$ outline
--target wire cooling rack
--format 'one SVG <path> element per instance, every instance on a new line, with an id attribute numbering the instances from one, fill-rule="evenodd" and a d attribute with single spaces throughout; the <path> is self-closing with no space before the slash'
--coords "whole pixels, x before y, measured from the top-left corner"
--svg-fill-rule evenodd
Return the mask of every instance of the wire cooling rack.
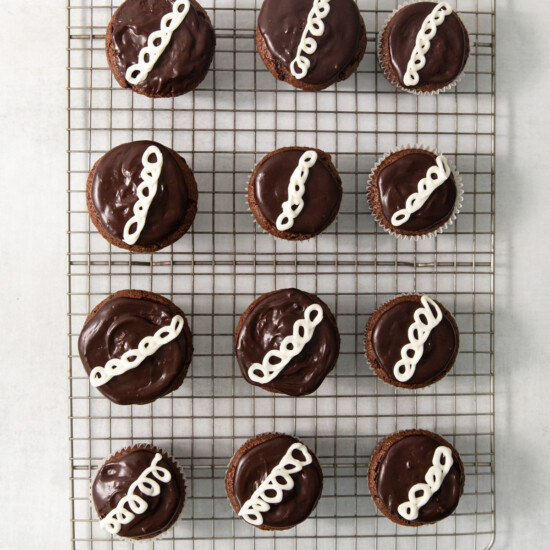
<path id="1" fill-rule="evenodd" d="M 89 485 L 99 464 L 115 450 L 136 442 L 152 442 L 172 453 L 187 471 L 189 492 L 182 519 L 168 536 L 149 545 L 157 549 L 331 549 L 488 548 L 492 545 L 495 527 L 493 368 L 495 0 L 456 0 L 455 5 L 471 34 L 472 50 L 469 72 L 454 91 L 435 97 L 417 97 L 395 91 L 380 73 L 375 56 L 377 34 L 398 0 L 358 0 L 368 31 L 367 53 L 355 76 L 318 94 L 298 91 L 272 78 L 255 52 L 254 30 L 261 0 L 203 0 L 217 32 L 217 52 L 210 74 L 196 91 L 180 98 L 152 100 L 119 88 L 108 69 L 104 51 L 104 29 L 119 0 L 68 0 L 68 281 L 71 517 L 73 549 L 130 548 L 130 543 L 113 539 L 100 529 L 89 501 Z M 186 312 L 194 335 L 195 352 L 189 375 L 180 390 L 150 405 L 125 407 L 112 404 L 90 386 L 77 354 L 77 337 L 88 312 L 110 293 L 127 288 L 151 290 L 171 299 Z M 200 193 L 198 214 L 191 231 L 169 249 L 153 254 L 132 254 L 109 245 L 91 225 L 85 203 L 85 179 L 94 162 L 113 146 L 136 139 L 154 139 L 180 152 L 194 169 Z M 297 398 L 269 394 L 243 381 L 233 354 L 233 333 L 240 315 L 260 293 L 292 286 L 317 293 L 335 313 L 343 341 L 337 366 L 314 395 Z M 433 430 L 448 438 L 461 452 L 467 473 L 465 493 L 455 514 L 436 525 L 413 529 L 397 526 L 379 514 L 368 493 L 366 474 L 369 456 L 377 441 L 395 430 L 415 427 Z M 258 531 L 236 517 L 224 493 L 224 471 L 235 450 L 250 436 L 272 430 L 295 434 L 316 450 L 325 474 L 324 494 L 313 516 L 295 529 L 279 533 Z M 368 173 L 379 157 L 396 146 L 420 142 L 451 156 L 463 177 L 465 188 L 463 208 L 455 224 L 445 234 L 418 243 L 395 239 L 378 228 L 369 212 L 365 194 Z M 379 381 L 366 365 L 362 343 L 365 324 L 376 307 L 396 294 L 415 291 L 433 294 L 455 314 L 461 332 L 461 350 L 454 370 L 436 385 L 417 391 L 400 391 Z M 295 144 L 322 148 L 332 154 L 343 181 L 344 195 L 338 219 L 324 234 L 308 242 L 292 243 L 276 239 L 257 228 L 247 208 L 245 186 L 255 163 L 272 149 Z"/>

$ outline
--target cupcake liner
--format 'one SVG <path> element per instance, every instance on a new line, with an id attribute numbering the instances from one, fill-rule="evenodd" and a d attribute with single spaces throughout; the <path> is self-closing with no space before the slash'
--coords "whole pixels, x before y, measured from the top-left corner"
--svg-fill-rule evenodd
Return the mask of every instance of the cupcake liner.
<path id="1" fill-rule="evenodd" d="M 382 38 L 385 32 L 387 26 L 395 14 L 401 9 L 409 5 L 425 1 L 427 0 L 409 0 L 400 5 L 389 14 L 378 35 L 377 44 L 377 56 L 379 66 L 387 80 L 397 89 L 418 96 L 431 96 L 447 92 L 457 85 L 462 79 L 466 72 L 468 71 L 471 60 L 472 45 L 472 41 L 469 31 L 468 33 L 469 53 L 468 58 L 463 69 L 454 81 L 439 89 L 430 91 L 422 91 L 417 89 L 404 87 L 390 75 L 385 66 L 382 60 Z"/>
<path id="2" fill-rule="evenodd" d="M 121 536 L 117 534 L 112 534 L 102 528 L 102 530 L 116 540 L 131 542 L 135 544 L 140 543 L 146 543 L 163 539 L 167 537 L 170 532 L 180 520 L 185 506 L 185 502 L 188 498 L 188 491 L 187 478 L 179 462 L 170 454 L 163 449 L 154 445 L 146 443 L 140 443 L 121 448 L 110 455 L 103 461 L 100 467 L 111 458 L 123 452 L 140 449 L 146 449 L 152 451 L 161 453 L 164 459 L 168 458 L 177 469 L 182 477 L 184 486 L 185 494 L 184 501 L 182 508 L 177 517 L 169 528 L 152 537 L 139 539 Z M 101 521 L 93 500 L 92 491 L 93 482 L 98 472 L 90 484 L 89 491 L 90 504 L 96 516 L 97 522 Z"/>
<path id="3" fill-rule="evenodd" d="M 398 293 L 382 303 L 378 305 L 369 317 L 363 335 L 364 355 L 368 366 L 372 372 L 379 380 L 388 385 L 399 390 L 412 391 L 421 390 L 432 386 L 446 377 L 456 364 L 456 362 L 460 349 L 458 349 L 455 359 L 450 367 L 445 371 L 443 375 L 432 382 L 426 385 L 416 388 L 407 388 L 393 384 L 381 378 L 376 371 L 369 359 L 366 348 L 366 341 L 368 329 L 371 319 L 378 310 L 398 298 L 404 297 L 421 296 L 428 293 L 416 292 Z M 444 304 L 437 300 L 449 313 L 456 322 L 455 314 L 448 310 Z"/>
<path id="4" fill-rule="evenodd" d="M 410 144 L 395 148 L 386 154 L 377 161 L 370 173 L 367 185 L 367 199 L 372 215 L 382 229 L 395 237 L 407 240 L 413 240 L 417 241 L 433 237 L 443 232 L 451 225 L 457 217 L 462 207 L 463 196 L 464 192 L 462 178 L 453 161 L 445 156 L 455 180 L 457 190 L 457 194 L 453 211 L 448 220 L 440 227 L 428 233 L 417 235 L 406 235 L 398 233 L 383 224 L 382 216 L 374 212 L 371 195 L 371 188 L 373 184 L 376 171 L 383 162 L 390 156 L 401 151 L 409 149 L 418 149 L 427 151 L 437 156 L 441 154 L 434 148 L 420 144 L 410 145 Z"/>

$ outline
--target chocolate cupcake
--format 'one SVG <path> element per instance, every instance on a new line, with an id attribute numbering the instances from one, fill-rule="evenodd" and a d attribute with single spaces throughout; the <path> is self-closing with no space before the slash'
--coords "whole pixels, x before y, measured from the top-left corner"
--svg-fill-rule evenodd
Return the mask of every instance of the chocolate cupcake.
<path id="1" fill-rule="evenodd" d="M 456 449 L 442 437 L 428 431 L 415 429 L 396 432 L 378 443 L 372 454 L 368 470 L 368 484 L 371 495 L 376 505 L 383 514 L 397 524 L 414 527 L 434 523 L 443 519 L 453 513 L 463 492 L 465 479 L 463 463 Z"/>
<path id="2" fill-rule="evenodd" d="M 85 321 L 78 343 L 79 354 L 91 384 L 114 403 L 124 405 L 149 403 L 175 390 L 182 384 L 191 361 L 193 350 L 191 333 L 183 312 L 174 304 L 162 296 L 150 292 L 133 290 L 122 290 L 110 296 L 95 307 Z"/>
<path id="3" fill-rule="evenodd" d="M 236 357 L 245 381 L 271 392 L 295 396 L 305 395 L 316 391 L 330 371 L 334 368 L 339 354 L 340 338 L 335 318 L 326 304 L 316 296 L 296 289 L 286 289 L 264 294 L 252 303 L 243 314 L 236 329 L 235 341 Z"/>
<path id="4" fill-rule="evenodd" d="M 236 453 L 229 464 L 225 479 L 225 485 L 228 497 L 236 513 L 251 525 L 268 531 L 289 529 L 306 520 L 315 508 L 322 492 L 323 484 L 323 476 L 321 467 L 314 453 L 294 437 L 277 433 L 266 433 L 248 440 Z"/>
<path id="5" fill-rule="evenodd" d="M 405 5 L 394 11 L 380 35 L 379 46 L 379 61 L 384 74 L 391 83 L 399 89 L 412 93 L 436 93 L 448 90 L 459 81 L 465 69 L 470 52 L 469 35 L 462 21 L 447 2 L 413 2 Z"/>
<path id="6" fill-rule="evenodd" d="M 86 198 L 91 220 L 102 236 L 113 245 L 135 252 L 153 252 L 172 244 L 185 234 L 193 222 L 197 210 L 198 190 L 193 173 L 183 158 L 174 151 L 152 141 L 137 141 L 117 146 L 98 160 L 93 167 L 88 177 L 86 189 Z"/>
<path id="7" fill-rule="evenodd" d="M 206 12 L 196 0 L 126 0 L 115 12 L 107 27 L 106 34 L 106 53 L 109 66 L 117 82 L 124 88 L 130 88 L 134 91 L 152 98 L 179 96 L 193 90 L 200 84 L 207 74 L 214 55 L 216 39 L 210 20 Z"/>
<path id="8" fill-rule="evenodd" d="M 330 155 L 318 149 L 310 149 L 303 147 L 287 147 L 271 152 L 262 159 L 255 168 L 250 179 L 248 189 L 248 199 L 250 208 L 258 224 L 266 231 L 277 237 L 289 240 L 306 240 L 318 235 L 332 223 L 338 212 L 342 197 L 342 186 L 340 176 L 331 161 Z"/>
<path id="9" fill-rule="evenodd" d="M 108 459 L 100 468 L 92 484 L 91 496 L 94 507 L 100 519 L 100 526 L 111 534 L 125 539 L 142 540 L 156 538 L 173 526 L 183 509 L 186 493 L 184 476 L 177 463 L 164 451 L 154 446 L 141 444 L 120 450 Z"/>
<path id="10" fill-rule="evenodd" d="M 462 183 L 459 175 L 446 157 L 421 146 L 400 148 L 388 154 L 377 163 L 371 172 L 367 189 L 367 197 L 373 216 L 386 231 L 399 237 L 420 239 L 433 236 L 441 232 L 455 220 L 460 208 L 463 194 Z"/>
<path id="11" fill-rule="evenodd" d="M 259 16 L 256 34 L 256 43 L 259 54 L 269 71 L 279 80 L 287 82 L 295 87 L 309 91 L 318 91 L 326 88 L 336 82 L 347 79 L 356 70 L 364 55 L 367 41 L 365 25 L 358 8 L 354 0 L 264 0 Z"/>
<path id="12" fill-rule="evenodd" d="M 395 298 L 379 307 L 374 313 L 368 323 L 365 336 L 365 348 L 368 361 L 377 376 L 382 380 L 394 386 L 409 389 L 421 388 L 434 383 L 444 377 L 454 365 L 459 350 L 459 332 L 455 320 L 442 304 L 424 295 L 404 295 Z"/>

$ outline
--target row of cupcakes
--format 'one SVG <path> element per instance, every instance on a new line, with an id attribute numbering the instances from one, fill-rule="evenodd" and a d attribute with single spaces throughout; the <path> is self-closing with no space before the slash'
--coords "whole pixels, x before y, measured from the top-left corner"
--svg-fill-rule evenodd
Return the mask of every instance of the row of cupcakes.
<path id="1" fill-rule="evenodd" d="M 109 66 L 117 82 L 123 87 L 153 98 L 179 96 L 196 88 L 206 77 L 214 56 L 216 38 L 209 16 L 196 0 L 126 0 L 112 16 L 106 30 L 106 53 Z M 319 91 L 348 78 L 355 72 L 365 54 L 367 39 L 365 23 L 354 0 L 264 0 L 258 18 L 256 32 L 256 48 L 266 67 L 275 78 L 302 90 Z M 406 3 L 392 13 L 379 35 L 378 58 L 383 73 L 396 88 L 413 93 L 436 93 L 447 90 L 459 81 L 465 69 L 470 51 L 469 36 L 464 24 L 448 2 L 421 2 Z"/>
<path id="2" fill-rule="evenodd" d="M 91 219 L 102 236 L 116 246 L 136 252 L 154 252 L 173 243 L 185 234 L 195 219 L 199 192 L 192 170 L 178 153 L 158 143 L 150 141 L 137 141 L 115 147 L 96 162 L 89 175 L 86 188 L 86 200 Z M 248 205 L 260 228 L 279 238 L 296 241 L 309 239 L 318 235 L 334 221 L 339 211 L 343 191 L 341 179 L 328 153 L 317 149 L 301 147 L 286 147 L 267 154 L 254 168 L 248 184 Z M 398 237 L 419 239 L 436 235 L 453 222 L 460 210 L 463 194 L 462 182 L 459 174 L 447 157 L 420 145 L 397 148 L 378 161 L 371 172 L 367 187 L 367 197 L 373 216 L 386 231 Z"/>
<path id="3" fill-rule="evenodd" d="M 397 524 L 414 527 L 435 523 L 449 516 L 457 507 L 464 488 L 465 478 L 464 467 L 458 451 L 440 435 L 424 430 L 414 429 L 393 433 L 379 442 L 372 452 L 367 474 L 368 488 L 375 504 L 383 514 Z M 315 453 L 296 437 L 279 433 L 264 433 L 250 439 L 238 449 L 228 465 L 225 477 L 225 487 L 228 499 L 236 514 L 249 524 L 261 530 L 280 531 L 294 527 L 308 518 L 321 498 L 323 487 L 323 471 Z M 149 444 L 139 444 L 119 450 L 107 459 L 99 469 L 91 485 L 91 498 L 102 528 L 112 535 L 128 540 L 148 540 L 162 537 L 177 521 L 184 507 L 187 490 L 184 472 L 173 457 L 164 450 Z"/>
<path id="4" fill-rule="evenodd" d="M 85 321 L 79 337 L 78 348 L 81 360 L 92 385 L 113 402 L 121 405 L 146 404 L 178 389 L 184 381 L 193 355 L 192 334 L 183 311 L 163 296 L 146 291 L 122 290 L 110 296 L 95 307 Z M 308 395 L 316 391 L 336 365 L 340 349 L 340 336 L 335 317 L 327 305 L 316 295 L 293 288 L 266 293 L 251 303 L 241 316 L 235 332 L 235 353 L 243 378 L 249 383 L 270 392 L 296 396 Z M 425 295 L 410 294 L 398 296 L 382 305 L 373 313 L 366 327 L 364 344 L 367 360 L 376 375 L 385 382 L 406 389 L 422 388 L 432 384 L 444 377 L 454 365 L 459 350 L 459 331 L 453 316 L 440 302 Z"/>

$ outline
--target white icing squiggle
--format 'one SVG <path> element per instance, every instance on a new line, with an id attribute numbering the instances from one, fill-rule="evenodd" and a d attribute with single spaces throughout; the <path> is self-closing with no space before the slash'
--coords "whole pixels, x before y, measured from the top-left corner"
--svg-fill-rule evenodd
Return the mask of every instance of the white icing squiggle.
<path id="1" fill-rule="evenodd" d="M 142 157 L 143 168 L 140 174 L 142 180 L 137 189 L 137 193 L 138 199 L 133 208 L 134 215 L 127 221 L 124 228 L 123 239 L 127 244 L 132 245 L 138 240 L 145 224 L 149 208 L 157 192 L 158 181 L 162 170 L 163 162 L 163 157 L 159 148 L 155 146 L 150 146 L 145 151 Z M 152 155 L 156 155 L 156 161 L 152 162 L 150 159 Z M 147 189 L 147 194 L 144 193 Z"/>
<path id="2" fill-rule="evenodd" d="M 282 204 L 282 212 L 278 217 L 276 221 L 276 226 L 279 231 L 285 231 L 291 228 L 294 223 L 294 219 L 298 217 L 304 206 L 304 202 L 302 198 L 305 192 L 305 185 L 309 175 L 309 170 L 316 163 L 318 156 L 316 152 L 312 150 L 308 150 L 300 157 L 298 165 L 291 176 L 288 188 L 288 200 Z"/>
<path id="3" fill-rule="evenodd" d="M 248 375 L 250 379 L 258 383 L 263 384 L 267 383 L 276 378 L 293 357 L 297 356 L 311 339 L 314 333 L 315 327 L 323 320 L 323 310 L 321 306 L 317 304 L 312 304 L 305 309 L 304 318 L 295 322 L 293 328 L 293 334 L 284 338 L 280 346 L 280 350 L 270 350 L 264 357 L 261 364 L 257 363 L 252 364 L 248 370 Z M 273 358 L 277 361 L 275 363 L 271 362 Z"/>
<path id="4" fill-rule="evenodd" d="M 168 13 L 163 16 L 160 23 L 160 30 L 154 32 L 149 35 L 146 46 L 140 50 L 137 63 L 128 67 L 125 77 L 128 82 L 133 85 L 139 84 L 146 79 L 158 59 L 165 50 L 171 39 L 172 34 L 176 30 L 186 17 L 190 8 L 190 0 L 175 0 L 171 13 Z"/>
<path id="5" fill-rule="evenodd" d="M 453 10 L 447 2 L 440 2 L 426 18 L 423 23 L 417 35 L 415 46 L 412 52 L 403 81 L 406 86 L 416 86 L 419 82 L 419 71 L 424 68 L 426 61 L 425 55 L 429 50 L 431 46 L 431 41 L 436 34 L 438 26 L 442 24 L 447 16 L 451 14 Z"/>
<path id="6" fill-rule="evenodd" d="M 436 165 L 429 168 L 426 177 L 419 182 L 417 187 L 418 191 L 410 195 L 407 199 L 406 204 L 404 209 L 399 210 L 392 215 L 391 222 L 393 226 L 401 226 L 409 220 L 411 215 L 420 209 L 424 205 L 435 189 L 444 183 L 451 176 L 451 170 L 446 159 L 443 155 L 439 155 L 436 159 Z"/>
<path id="7" fill-rule="evenodd" d="M 416 484 L 409 490 L 408 495 L 409 501 L 403 503 L 398 506 L 398 512 L 405 520 L 412 521 L 418 519 L 419 509 L 427 503 L 435 492 L 439 490 L 446 476 L 453 464 L 453 458 L 451 449 L 444 446 L 440 446 L 435 449 L 431 466 L 425 476 L 426 483 L 420 483 Z M 417 497 L 419 491 L 421 495 Z M 440 461 L 444 459 L 443 463 Z"/>
<path id="8" fill-rule="evenodd" d="M 279 463 L 272 471 L 240 509 L 239 514 L 244 520 L 253 525 L 257 526 L 263 524 L 263 518 L 262 514 L 270 510 L 272 504 L 277 504 L 281 502 L 283 498 L 283 491 L 289 491 L 293 489 L 294 485 L 294 481 L 291 475 L 299 472 L 306 466 L 312 463 L 312 457 L 306 446 L 301 443 L 294 443 L 289 448 Z M 298 459 L 292 454 L 297 450 L 304 454 L 305 460 Z M 283 484 L 280 480 L 284 480 Z"/>
<path id="9" fill-rule="evenodd" d="M 136 514 L 143 514 L 148 508 L 147 502 L 141 497 L 135 494 L 136 489 L 146 496 L 156 496 L 160 494 L 161 488 L 159 484 L 154 478 L 164 483 L 168 483 L 171 479 L 171 474 L 169 470 L 157 465 L 163 458 L 160 453 L 156 453 L 149 467 L 145 469 L 137 479 L 131 484 L 127 494 L 120 500 L 115 508 L 109 512 L 107 516 L 100 521 L 100 525 L 111 534 L 117 534 L 123 525 L 130 523 L 134 518 Z M 153 477 L 149 477 L 151 473 Z"/>
<path id="10" fill-rule="evenodd" d="M 290 71 L 293 76 L 300 80 L 306 76 L 310 67 L 310 60 L 303 54 L 312 55 L 317 49 L 317 43 L 314 37 L 318 37 L 323 35 L 325 28 L 323 21 L 330 11 L 330 0 L 313 0 L 313 6 L 308 14 L 307 23 L 305 27 L 294 59 L 290 65 Z"/>
<path id="11" fill-rule="evenodd" d="M 419 307 L 414 313 L 414 321 L 409 327 L 408 333 L 409 343 L 402 347 L 401 352 L 401 358 L 394 366 L 393 372 L 396 379 L 401 382 L 406 382 L 414 375 L 417 364 L 423 355 L 424 345 L 431 332 L 441 321 L 443 316 L 441 310 L 436 302 L 427 296 L 421 296 L 421 302 L 423 307 Z M 432 314 L 435 309 L 436 315 Z M 410 354 L 411 350 L 413 353 L 412 357 Z"/>
<path id="12" fill-rule="evenodd" d="M 98 387 L 107 383 L 114 377 L 122 374 L 139 366 L 147 357 L 151 356 L 161 347 L 175 339 L 181 332 L 184 326 L 184 320 L 182 316 L 177 315 L 172 318 L 171 324 L 161 328 L 152 336 L 148 336 L 142 339 L 139 344 L 137 349 L 132 349 L 125 352 L 120 359 L 116 358 L 109 360 L 104 367 L 98 366 L 91 370 L 90 377 L 90 382 L 94 387 Z"/>

